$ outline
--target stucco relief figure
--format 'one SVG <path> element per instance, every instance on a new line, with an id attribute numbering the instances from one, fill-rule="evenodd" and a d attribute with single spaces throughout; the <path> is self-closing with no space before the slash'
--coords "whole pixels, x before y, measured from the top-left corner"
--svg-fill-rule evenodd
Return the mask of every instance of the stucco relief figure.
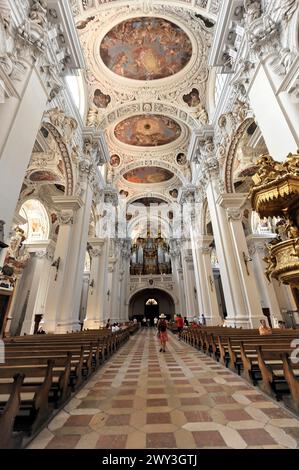
<path id="1" fill-rule="evenodd" d="M 36 24 L 42 27 L 44 26 L 47 20 L 47 1 L 45 0 L 33 0 L 33 3 L 30 9 L 29 18 Z"/>
<path id="2" fill-rule="evenodd" d="M 9 266 L 13 268 L 14 274 L 18 275 L 21 273 L 30 257 L 30 255 L 27 250 L 23 243 L 26 239 L 24 230 L 19 227 L 14 228 L 14 233 L 11 238 L 8 249 L 4 264 Z"/>
<path id="3" fill-rule="evenodd" d="M 199 91 L 195 88 L 193 88 L 191 92 L 188 94 L 183 96 L 183 101 L 191 108 L 195 108 L 194 113 L 195 117 L 203 124 L 206 124 L 208 121 L 208 115 L 205 108 L 201 102 L 201 100 L 199 96 Z"/>
<path id="4" fill-rule="evenodd" d="M 7 253 L 7 257 L 18 259 L 22 245 L 25 240 L 26 239 L 24 230 L 19 227 L 16 227 L 13 235 L 10 240 L 8 249 Z"/>
<path id="5" fill-rule="evenodd" d="M 12 37 L 11 30 L 11 25 L 10 8 L 6 0 L 0 0 L 0 66 L 2 66 L 5 72 L 10 75 L 13 69 L 13 64 L 12 59 L 14 47 L 14 41 Z"/>
<path id="6" fill-rule="evenodd" d="M 260 18 L 262 12 L 261 8 L 261 4 L 260 0 L 244 0 L 244 6 L 246 14 L 246 20 L 249 24 L 256 20 L 256 19 Z"/>
<path id="7" fill-rule="evenodd" d="M 98 109 L 94 106 L 93 106 L 89 108 L 89 109 L 87 117 L 87 126 L 90 127 L 97 126 L 99 122 L 99 113 Z"/>
<path id="8" fill-rule="evenodd" d="M 283 12 L 283 16 L 282 18 L 285 23 L 286 23 L 290 22 L 298 6 L 298 0 L 280 0 L 279 5 L 276 10 Z"/>
<path id="9" fill-rule="evenodd" d="M 63 111 L 56 107 L 56 108 L 51 109 L 48 114 L 49 114 L 50 120 L 52 124 L 56 127 L 62 127 L 63 123 L 64 123 L 65 115 L 64 111 Z"/>

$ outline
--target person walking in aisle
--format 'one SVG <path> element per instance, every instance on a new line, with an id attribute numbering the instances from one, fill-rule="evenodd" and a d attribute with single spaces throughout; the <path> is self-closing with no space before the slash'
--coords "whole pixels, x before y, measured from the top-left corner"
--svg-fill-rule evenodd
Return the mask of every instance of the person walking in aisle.
<path id="1" fill-rule="evenodd" d="M 163 313 L 159 316 L 159 320 L 157 325 L 158 333 L 159 338 L 161 347 L 160 350 L 160 352 L 165 352 L 166 344 L 166 343 L 168 339 L 167 328 L 166 317 Z"/>

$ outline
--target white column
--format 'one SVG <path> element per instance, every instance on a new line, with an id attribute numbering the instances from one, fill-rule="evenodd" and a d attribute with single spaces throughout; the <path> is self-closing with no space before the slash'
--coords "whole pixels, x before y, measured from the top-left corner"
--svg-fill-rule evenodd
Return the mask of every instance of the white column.
<path id="1" fill-rule="evenodd" d="M 170 239 L 170 252 L 172 272 L 173 279 L 174 285 L 174 291 L 178 301 L 175 307 L 175 312 L 176 314 L 180 313 L 182 316 L 186 316 L 189 319 L 191 319 L 191 312 L 187 312 L 186 305 L 186 301 L 184 287 L 183 274 L 182 265 L 181 246 L 181 242 L 176 239 Z"/>
<path id="2" fill-rule="evenodd" d="M 80 310 L 79 319 L 81 325 L 83 324 L 84 326 L 84 322 L 86 317 L 87 304 L 89 288 L 90 280 L 90 273 L 88 272 L 84 272 L 83 278 L 83 282 L 81 294 Z"/>
<path id="3" fill-rule="evenodd" d="M 227 324 L 233 326 L 237 324 L 240 326 L 249 326 L 249 321 L 247 309 L 245 304 L 245 300 L 243 297 L 241 281 L 240 282 L 238 265 L 235 258 L 235 249 L 232 242 L 226 211 L 219 203 L 218 198 L 218 189 L 219 181 L 217 176 L 213 174 L 208 184 L 206 191 L 208 203 L 213 229 L 214 238 L 215 242 L 224 294 L 227 314 Z"/>
<path id="4" fill-rule="evenodd" d="M 119 272 L 119 260 L 114 259 L 110 260 L 108 269 L 109 275 L 108 291 L 110 295 L 107 297 L 109 317 L 112 322 L 118 322 L 122 320 L 119 314 L 120 291 Z"/>
<path id="5" fill-rule="evenodd" d="M 47 332 L 64 332 L 79 328 L 79 321 L 73 321 L 74 312 L 65 304 L 65 300 L 69 295 L 74 294 L 74 274 L 70 270 L 70 258 L 77 255 L 77 250 L 74 250 L 73 242 L 74 238 L 73 233 L 78 227 L 74 224 L 76 212 L 82 205 L 82 200 L 76 197 L 69 196 L 65 196 L 54 201 L 57 208 L 60 208 L 59 219 L 59 231 L 54 256 L 54 262 L 57 266 L 52 266 L 51 271 L 48 292 L 45 307 L 44 327 Z"/>
<path id="6" fill-rule="evenodd" d="M 281 311 L 277 296 L 277 289 L 281 290 L 281 287 L 275 285 L 267 279 L 265 274 L 266 264 L 263 260 L 265 256 L 265 245 L 274 239 L 274 235 L 270 236 L 260 235 L 255 234 L 247 236 L 247 242 L 249 249 L 249 253 L 252 259 L 253 269 L 257 283 L 260 299 L 261 297 L 262 307 L 269 308 L 272 319 L 272 324 L 275 325 L 275 320 L 282 320 Z"/>
<path id="7" fill-rule="evenodd" d="M 108 240 L 93 238 L 88 241 L 92 248 L 90 251 L 91 261 L 90 283 L 91 285 L 89 291 L 87 305 L 86 318 L 84 322 L 84 328 L 91 329 L 99 328 L 100 326 L 104 326 L 107 319 L 107 286 L 108 268 L 109 246 Z"/>
<path id="8" fill-rule="evenodd" d="M 286 98 L 287 93 L 278 93 L 279 86 L 275 82 L 275 78 L 269 66 L 261 62 L 257 67 L 255 74 L 248 91 L 249 100 L 258 124 L 269 151 L 275 160 L 281 161 L 285 159 L 289 152 L 295 153 L 299 145 L 299 135 L 298 131 L 299 117 L 298 119 L 299 111 L 298 103 L 291 103 L 291 96 Z M 266 110 L 271 110 L 271 119 L 269 119 L 269 114 Z M 291 115 L 293 119 L 290 119 Z"/>
<path id="9" fill-rule="evenodd" d="M 241 208 L 245 200 L 245 196 L 238 194 L 225 194 L 217 195 L 219 183 L 214 173 L 207 187 L 207 195 L 217 253 L 226 305 L 227 313 L 226 321 L 228 325 L 235 326 L 252 327 L 256 327 L 262 315 L 261 304 L 260 298 L 256 294 L 258 291 L 251 264 L 241 219 L 242 215 Z"/>
<path id="10" fill-rule="evenodd" d="M 71 328 L 76 330 L 80 328 L 79 319 L 79 315 L 81 296 L 83 281 L 84 268 L 91 211 L 93 191 L 88 179 L 88 173 L 81 173 L 81 184 L 85 191 L 82 197 L 81 207 L 77 212 L 75 219 L 72 233 L 71 248 L 67 261 L 67 276 L 64 287 L 64 294 L 62 298 L 61 310 L 61 314 L 57 319 L 58 321 L 56 331 L 63 332 Z"/>
<path id="11" fill-rule="evenodd" d="M 128 305 L 126 301 L 127 297 L 128 297 L 130 280 L 130 256 L 126 256 L 128 257 L 124 257 L 123 262 L 124 263 L 119 275 L 120 277 L 120 292 L 119 313 L 119 317 L 123 322 L 127 322 L 129 320 L 129 316 Z"/>
<path id="12" fill-rule="evenodd" d="M 219 204 L 226 209 L 231 240 L 231 245 L 233 250 L 231 255 L 235 258 L 237 268 L 237 272 L 234 273 L 239 282 L 245 305 L 247 317 L 247 322 L 249 319 L 249 324 L 252 328 L 259 326 L 259 321 L 263 316 L 261 305 L 261 300 L 254 273 L 253 271 L 251 259 L 249 255 L 248 248 L 242 223 L 243 207 L 247 199 L 247 194 L 222 194 L 218 200 Z"/>
<path id="13" fill-rule="evenodd" d="M 127 299 L 129 295 L 130 277 L 130 269 L 131 247 L 131 239 L 123 239 L 120 243 L 120 248 L 119 257 L 120 255 L 119 276 L 120 289 L 119 292 L 120 297 L 119 306 L 119 317 L 123 323 L 129 321 L 129 313 Z"/>
<path id="14" fill-rule="evenodd" d="M 196 237 L 192 230 L 192 237 L 193 255 L 195 270 L 196 287 L 198 293 L 199 313 L 204 315 L 208 325 L 217 325 L 222 324 L 223 319 L 220 316 L 218 303 L 211 262 L 211 250 L 210 245 L 213 240 L 212 236 L 203 235 Z"/>
<path id="15" fill-rule="evenodd" d="M 28 68 L 24 73 L 22 81 L 18 83 L 18 98 L 13 97 L 4 103 L 0 105 L 0 207 L 1 219 L 5 221 L 5 240 L 7 240 L 12 223 L 18 199 L 37 135 L 43 114 L 46 108 L 47 98 L 47 93 L 41 80 L 35 68 Z"/>
<path id="16" fill-rule="evenodd" d="M 24 320 L 22 327 L 21 334 L 33 334 L 34 329 L 35 317 L 37 315 L 41 315 L 44 319 L 45 309 L 45 300 L 47 296 L 52 260 L 53 262 L 54 244 L 52 241 L 47 241 L 38 243 L 37 242 L 27 245 L 28 251 L 33 253 L 35 265 L 34 266 L 34 270 L 31 281 L 31 287 Z"/>
<path id="17" fill-rule="evenodd" d="M 197 298 L 198 292 L 197 294 L 196 286 L 194 268 L 193 262 L 192 253 L 191 249 L 184 247 L 182 249 L 182 263 L 184 283 L 185 294 L 186 302 L 186 316 L 191 319 L 195 317 L 198 318 L 199 316 L 199 312 Z"/>

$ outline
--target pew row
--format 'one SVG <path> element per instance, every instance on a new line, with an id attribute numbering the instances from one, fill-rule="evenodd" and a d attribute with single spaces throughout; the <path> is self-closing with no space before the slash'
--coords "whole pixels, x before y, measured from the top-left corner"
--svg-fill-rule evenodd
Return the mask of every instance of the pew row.
<path id="1" fill-rule="evenodd" d="M 299 338 L 299 330 L 290 330 L 274 329 L 271 335 L 265 336 L 260 336 L 258 330 L 250 329 L 240 329 L 217 327 L 206 327 L 208 328 L 188 329 L 183 331 L 182 338 L 192 346 L 215 359 L 234 372 L 243 377 L 253 385 L 259 387 L 266 393 L 277 400 L 283 400 L 285 404 L 295 412 L 299 412 L 299 366 L 292 358 L 292 341 Z"/>
<path id="2" fill-rule="evenodd" d="M 53 334 L 45 335 L 32 335 L 8 338 L 5 339 L 5 363 L 0 365 L 0 448 L 17 448 L 24 447 L 49 421 L 66 403 L 96 370 L 133 334 L 137 331 L 137 327 L 133 325 L 127 328 L 112 334 L 110 330 L 106 329 L 58 335 Z"/>

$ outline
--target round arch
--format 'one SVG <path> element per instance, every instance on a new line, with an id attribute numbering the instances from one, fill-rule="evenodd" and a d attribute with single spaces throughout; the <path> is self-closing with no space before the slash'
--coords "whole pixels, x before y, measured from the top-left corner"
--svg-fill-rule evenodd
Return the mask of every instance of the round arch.
<path id="1" fill-rule="evenodd" d="M 50 220 L 49 215 L 45 206 L 39 199 L 34 197 L 32 198 L 28 198 L 24 201 L 22 203 L 19 210 L 19 214 L 26 222 L 25 224 L 20 226 L 24 231 L 26 235 L 26 239 L 29 243 L 41 241 L 45 241 L 49 239 L 50 231 Z"/>
<path id="2" fill-rule="evenodd" d="M 171 292 L 165 288 L 160 287 L 148 288 L 140 288 L 130 294 L 128 301 L 129 317 L 130 318 L 138 317 L 140 321 L 143 317 L 147 315 L 152 317 L 159 314 L 164 313 L 169 319 L 173 318 L 176 312 L 178 301 Z M 152 310 L 152 314 L 149 309 L 146 310 L 146 302 L 150 299 L 154 299 L 157 303 Z M 154 318 L 150 318 L 151 322 Z"/>
<path id="3" fill-rule="evenodd" d="M 126 202 L 127 206 L 131 204 L 133 204 L 140 199 L 145 198 L 153 198 L 160 199 L 163 203 L 167 204 L 171 204 L 176 203 L 177 205 L 177 202 L 173 200 L 170 196 L 166 195 L 161 191 L 161 192 L 155 191 L 157 192 L 146 192 L 140 196 L 140 192 L 139 194 L 134 194 L 130 196 L 126 199 Z"/>
<path id="4" fill-rule="evenodd" d="M 62 159 L 64 166 L 66 178 L 66 190 L 65 192 L 67 196 L 73 195 L 74 187 L 75 187 L 73 170 L 72 163 L 68 148 L 65 142 L 63 137 L 53 124 L 49 122 L 43 121 L 42 125 L 47 131 L 51 133 L 57 143 L 59 149 L 61 154 Z"/>
<path id="5" fill-rule="evenodd" d="M 227 155 L 224 166 L 224 180 L 226 192 L 231 193 L 235 193 L 233 178 L 233 168 L 236 155 L 237 148 L 240 141 L 243 135 L 246 130 L 254 121 L 253 117 L 249 117 L 241 124 L 235 132 L 232 138 Z"/>

